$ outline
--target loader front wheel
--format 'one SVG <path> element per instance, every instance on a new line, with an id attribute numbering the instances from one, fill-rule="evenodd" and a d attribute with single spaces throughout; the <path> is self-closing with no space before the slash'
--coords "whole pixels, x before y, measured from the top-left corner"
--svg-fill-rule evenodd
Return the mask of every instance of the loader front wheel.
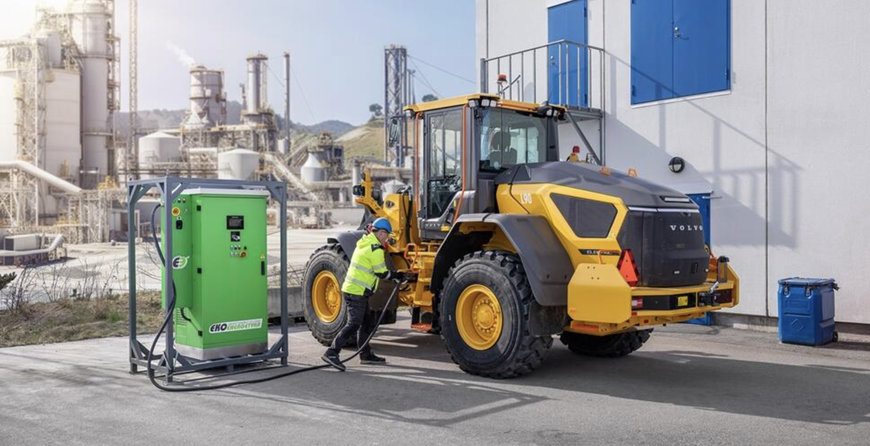
<path id="1" fill-rule="evenodd" d="M 552 344 L 552 336 L 531 336 L 528 327 L 530 306 L 534 298 L 523 267 L 518 257 L 511 253 L 498 251 L 479 251 L 467 255 L 456 263 L 448 274 L 440 295 L 440 318 L 441 336 L 454 362 L 467 373 L 495 378 L 510 378 L 530 373 L 542 363 L 547 350 Z"/>
<path id="2" fill-rule="evenodd" d="M 346 322 L 346 303 L 342 300 L 341 289 L 341 284 L 347 272 L 349 261 L 346 255 L 338 244 L 330 244 L 320 248 L 314 252 L 306 265 L 303 281 L 303 294 L 305 318 L 312 335 L 323 345 L 329 345 Z"/>
<path id="3" fill-rule="evenodd" d="M 591 356 L 616 358 L 625 356 L 637 350 L 649 339 L 652 329 L 647 329 L 621 333 L 604 336 L 598 336 L 588 335 L 570 332 L 563 332 L 560 339 L 572 352 L 583 355 Z"/>

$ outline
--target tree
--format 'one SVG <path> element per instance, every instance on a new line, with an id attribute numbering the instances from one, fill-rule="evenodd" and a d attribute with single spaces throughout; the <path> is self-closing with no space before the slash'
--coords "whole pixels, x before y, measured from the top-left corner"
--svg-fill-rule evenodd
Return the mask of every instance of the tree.
<path id="1" fill-rule="evenodd" d="M 427 94 L 422 97 L 422 102 L 429 102 L 438 100 L 438 97 L 432 94 Z"/>
<path id="2" fill-rule="evenodd" d="M 369 106 L 369 111 L 373 113 L 373 118 L 376 118 L 382 116 L 383 108 L 383 106 L 377 103 L 374 103 Z"/>

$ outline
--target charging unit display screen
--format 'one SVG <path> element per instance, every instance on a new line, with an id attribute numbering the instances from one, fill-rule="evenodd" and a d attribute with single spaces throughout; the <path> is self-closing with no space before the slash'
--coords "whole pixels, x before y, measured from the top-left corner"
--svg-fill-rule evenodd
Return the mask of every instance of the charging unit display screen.
<path id="1" fill-rule="evenodd" d="M 244 229 L 244 216 L 236 215 L 230 215 L 226 217 L 227 225 L 227 229 L 231 230 L 236 229 Z"/>

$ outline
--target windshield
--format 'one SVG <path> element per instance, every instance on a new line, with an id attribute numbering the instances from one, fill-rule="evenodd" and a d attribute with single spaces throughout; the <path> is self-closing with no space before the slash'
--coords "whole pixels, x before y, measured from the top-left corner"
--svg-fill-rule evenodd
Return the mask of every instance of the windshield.
<path id="1" fill-rule="evenodd" d="M 499 171 L 518 164 L 541 162 L 546 160 L 546 118 L 536 116 L 515 111 L 496 108 L 487 108 L 482 110 L 479 116 L 480 140 L 480 170 Z"/>

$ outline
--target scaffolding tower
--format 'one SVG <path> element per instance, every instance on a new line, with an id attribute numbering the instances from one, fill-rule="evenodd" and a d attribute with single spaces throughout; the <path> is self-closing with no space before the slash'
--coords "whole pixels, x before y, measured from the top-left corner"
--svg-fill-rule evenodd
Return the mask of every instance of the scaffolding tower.
<path id="1" fill-rule="evenodd" d="M 403 113 L 404 107 L 412 103 L 412 90 L 407 67 L 407 51 L 404 46 L 392 45 L 385 48 L 385 84 L 384 119 L 384 161 L 399 167 L 403 166 L 405 161 L 404 148 L 408 146 L 406 124 Z"/>

